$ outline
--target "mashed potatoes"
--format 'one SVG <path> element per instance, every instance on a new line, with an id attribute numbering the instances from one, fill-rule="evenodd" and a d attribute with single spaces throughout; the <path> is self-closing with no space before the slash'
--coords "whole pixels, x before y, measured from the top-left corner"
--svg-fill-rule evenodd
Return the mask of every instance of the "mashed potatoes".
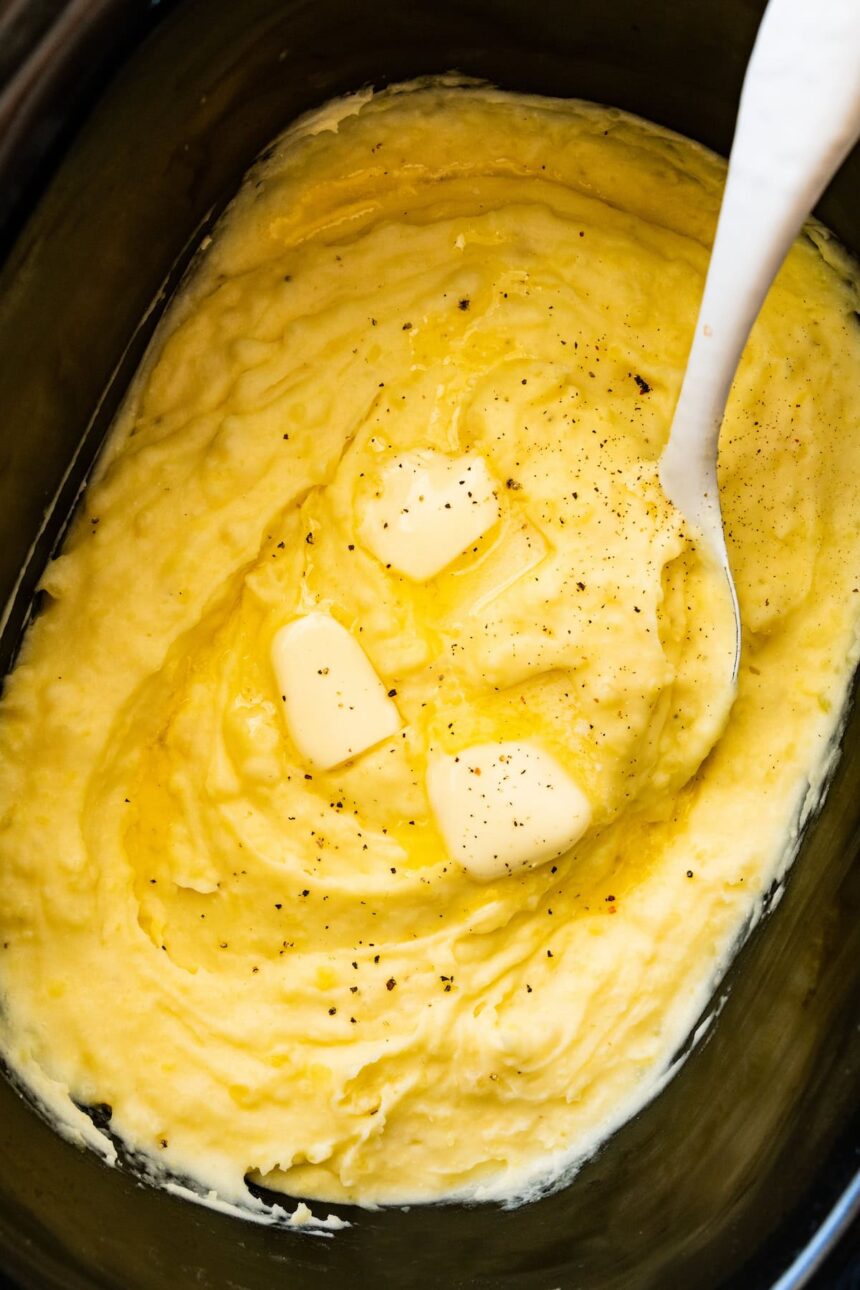
<path id="1" fill-rule="evenodd" d="M 3 1046 L 12 1066 L 59 1097 L 110 1107 L 112 1132 L 171 1171 L 241 1200 L 247 1176 L 294 1195 L 371 1203 L 519 1195 L 552 1181 L 654 1093 L 790 849 L 792 827 L 837 726 L 855 654 L 860 502 L 857 291 L 848 264 L 819 227 L 797 243 L 755 329 L 735 386 L 721 448 L 721 494 L 746 635 L 737 698 L 728 717 L 731 625 L 723 592 L 659 487 L 656 470 L 689 346 L 724 169 L 703 149 L 610 109 L 434 86 L 354 99 L 295 127 L 252 173 L 164 321 L 107 446 L 64 551 L 43 576 L 48 605 L 31 629 L 0 709 L 0 972 Z"/>

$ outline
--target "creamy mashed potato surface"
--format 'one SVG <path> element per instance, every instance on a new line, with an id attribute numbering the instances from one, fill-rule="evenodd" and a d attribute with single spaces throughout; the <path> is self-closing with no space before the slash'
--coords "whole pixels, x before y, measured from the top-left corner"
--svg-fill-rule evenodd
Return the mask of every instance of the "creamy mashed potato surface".
<path id="1" fill-rule="evenodd" d="M 0 971 L 3 1049 L 23 1077 L 79 1104 L 108 1104 L 112 1132 L 171 1171 L 241 1201 L 247 1177 L 297 1196 L 369 1203 L 525 1195 L 553 1181 L 655 1092 L 766 891 L 790 857 L 793 823 L 833 739 L 855 656 L 860 504 L 857 289 L 849 263 L 815 226 L 793 248 L 752 336 L 732 396 L 721 449 L 721 493 L 745 630 L 738 696 L 728 716 L 731 625 L 723 591 L 656 479 L 702 286 L 725 166 L 698 146 L 611 109 L 435 85 L 349 101 L 295 126 L 253 171 L 169 311 L 115 427 L 63 552 L 44 573 L 47 607 L 31 628 L 0 709 Z"/>

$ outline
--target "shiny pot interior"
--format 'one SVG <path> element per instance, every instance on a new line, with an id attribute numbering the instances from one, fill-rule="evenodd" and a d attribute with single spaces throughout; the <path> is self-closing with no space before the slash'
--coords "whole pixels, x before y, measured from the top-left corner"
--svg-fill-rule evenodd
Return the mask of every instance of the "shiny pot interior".
<path id="1" fill-rule="evenodd" d="M 761 0 L 529 0 L 242 0 L 178 0 L 164 10 L 135 0 L 66 5 L 78 15 L 41 54 L 35 90 L 0 152 L 0 189 L 8 194 L 0 309 L 0 602 L 13 597 L 0 642 L 0 674 L 13 661 L 41 567 L 61 536 L 74 501 L 165 301 L 190 254 L 258 151 L 299 113 L 349 89 L 454 69 L 515 89 L 588 98 L 622 106 L 727 152 L 742 71 L 762 8 Z M 816 1234 L 835 1205 L 849 1215 L 858 1144 L 860 933 L 857 856 L 860 803 L 860 713 L 854 712 L 825 810 L 812 824 L 782 900 L 739 955 L 722 989 L 720 1012 L 667 1090 L 611 1140 L 565 1191 L 524 1208 L 441 1206 L 374 1212 L 340 1210 L 353 1226 L 330 1240 L 243 1223 L 145 1186 L 129 1161 L 116 1171 L 57 1137 L 8 1083 L 0 1079 L 0 1266 L 15 1284 L 37 1287 L 114 1287 L 126 1290 L 348 1287 L 629 1290 L 771 1286 L 791 1268 L 783 1285 L 800 1286 L 816 1256 Z M 860 157 L 854 152 L 818 212 L 848 245 L 860 249 Z"/>

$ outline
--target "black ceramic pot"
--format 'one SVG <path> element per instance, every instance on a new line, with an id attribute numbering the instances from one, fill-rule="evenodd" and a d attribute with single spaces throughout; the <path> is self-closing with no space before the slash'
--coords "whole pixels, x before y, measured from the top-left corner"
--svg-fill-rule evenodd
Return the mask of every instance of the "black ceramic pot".
<path id="1" fill-rule="evenodd" d="M 297 114 L 343 91 L 454 68 L 511 88 L 594 99 L 623 106 L 727 152 L 742 72 L 762 9 L 761 0 L 329 0 L 71 0 L 0 4 L 0 330 L 0 604 L 12 597 L 0 644 L 0 675 L 13 661 L 40 568 L 62 533 L 68 514 L 160 310 L 201 230 L 227 200 L 257 152 Z M 860 1189 L 852 1180 L 858 1149 L 860 930 L 856 866 L 860 805 L 860 713 L 854 713 L 826 808 L 812 826 L 781 903 L 742 951 L 728 977 L 728 1002 L 669 1088 L 619 1133 L 564 1192 L 523 1208 L 442 1206 L 343 1214 L 354 1224 L 331 1241 L 244 1223 L 146 1187 L 128 1167 L 113 1170 L 57 1137 L 10 1085 L 0 1079 L 0 1265 L 16 1286 L 134 1290 L 311 1290 L 318 1286 L 408 1290 L 698 1290 L 800 1287 L 850 1220 Z M 819 213 L 849 246 L 860 248 L 860 158 L 855 152 L 824 199 Z"/>

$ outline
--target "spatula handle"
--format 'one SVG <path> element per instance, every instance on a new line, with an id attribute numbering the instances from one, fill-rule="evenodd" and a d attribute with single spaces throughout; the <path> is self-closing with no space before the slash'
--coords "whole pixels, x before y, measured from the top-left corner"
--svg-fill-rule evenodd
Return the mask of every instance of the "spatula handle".
<path id="1" fill-rule="evenodd" d="M 661 462 L 661 477 L 669 496 L 725 557 L 716 487 L 717 440 L 729 391 L 747 337 L 773 280 L 802 224 L 860 133 L 860 0 L 770 0 L 760 27 L 745 78 L 717 230 L 693 342 L 667 448 Z"/>

